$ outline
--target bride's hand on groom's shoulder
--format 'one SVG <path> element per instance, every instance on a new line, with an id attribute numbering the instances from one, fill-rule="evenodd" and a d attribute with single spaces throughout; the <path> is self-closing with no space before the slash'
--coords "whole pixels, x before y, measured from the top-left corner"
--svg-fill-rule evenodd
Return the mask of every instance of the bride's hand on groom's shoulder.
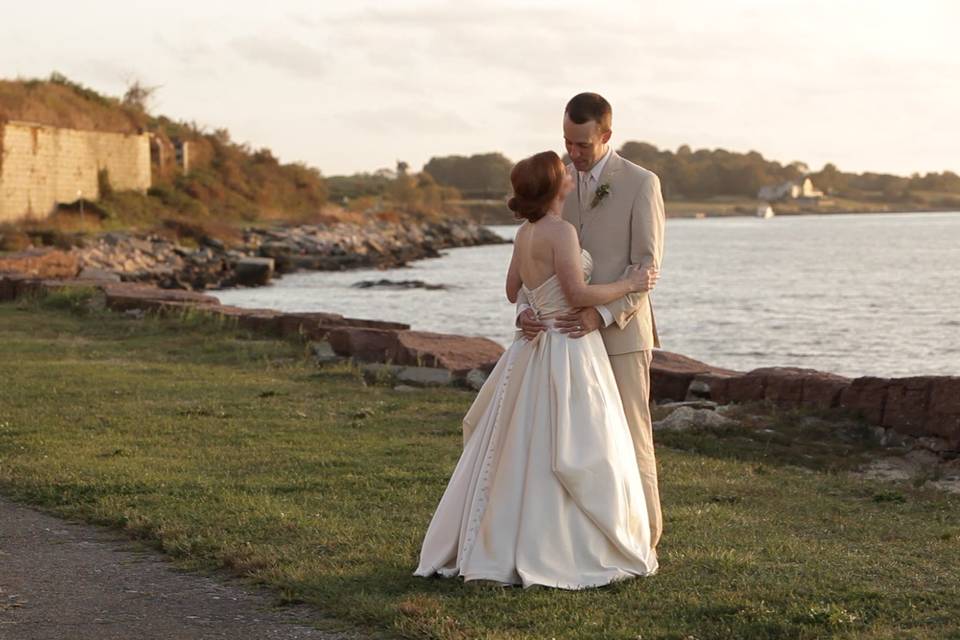
<path id="1" fill-rule="evenodd" d="M 655 287 L 659 277 L 659 270 L 652 266 L 638 265 L 632 265 L 626 269 L 625 277 L 628 281 L 633 291 L 642 292 L 647 292 L 652 291 Z"/>

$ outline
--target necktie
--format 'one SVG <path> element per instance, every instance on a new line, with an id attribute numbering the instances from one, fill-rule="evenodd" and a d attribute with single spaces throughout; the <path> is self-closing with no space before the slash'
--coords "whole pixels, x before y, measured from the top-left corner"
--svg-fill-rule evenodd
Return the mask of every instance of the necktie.
<path id="1" fill-rule="evenodd" d="M 588 172 L 581 174 L 580 195 L 581 206 L 583 210 L 588 210 L 592 201 L 591 181 L 592 174 Z"/>

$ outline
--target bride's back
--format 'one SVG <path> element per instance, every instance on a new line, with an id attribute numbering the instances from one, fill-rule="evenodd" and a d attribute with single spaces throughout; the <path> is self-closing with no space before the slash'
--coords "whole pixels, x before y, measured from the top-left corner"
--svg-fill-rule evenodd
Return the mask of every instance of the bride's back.
<path id="1" fill-rule="evenodd" d="M 569 224 L 558 218 L 548 215 L 535 222 L 525 222 L 518 231 L 515 240 L 516 248 L 519 261 L 519 269 L 522 282 L 529 289 L 534 289 L 540 286 L 555 274 L 555 249 L 559 244 L 560 234 L 563 225 Z"/>

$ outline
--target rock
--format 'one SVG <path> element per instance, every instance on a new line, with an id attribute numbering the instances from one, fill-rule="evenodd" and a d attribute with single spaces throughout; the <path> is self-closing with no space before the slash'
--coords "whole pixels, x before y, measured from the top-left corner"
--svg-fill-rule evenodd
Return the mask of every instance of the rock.
<path id="1" fill-rule="evenodd" d="M 885 429 L 884 434 L 880 441 L 881 446 L 888 447 L 902 447 L 907 445 L 908 443 L 907 437 L 893 429 Z"/>
<path id="2" fill-rule="evenodd" d="M 408 330 L 396 333 L 396 355 L 395 362 L 399 364 L 440 368 L 465 375 L 469 370 L 476 369 L 486 372 L 491 371 L 503 353 L 503 348 L 498 344 L 486 338 L 470 337 Z"/>
<path id="3" fill-rule="evenodd" d="M 402 385 L 397 385 L 393 387 L 393 391 L 404 392 L 415 392 L 420 390 L 415 387 L 408 385 L 400 384 Z"/>
<path id="4" fill-rule="evenodd" d="M 950 451 L 952 449 L 949 443 L 945 440 L 941 438 L 926 436 L 916 438 L 915 445 L 922 448 L 935 453 L 940 454 Z"/>
<path id="5" fill-rule="evenodd" d="M 729 378 L 724 385 L 725 396 L 724 400 L 713 399 L 724 404 L 728 402 L 736 402 L 740 403 L 762 401 L 765 396 L 765 379 L 763 375 L 758 375 L 746 374 L 748 375 L 733 377 Z"/>
<path id="6" fill-rule="evenodd" d="M 486 381 L 488 374 L 479 369 L 471 369 L 465 377 L 465 382 L 468 387 L 476 391 L 480 390 Z"/>
<path id="7" fill-rule="evenodd" d="M 878 443 L 883 444 L 887 437 L 887 430 L 882 427 L 876 426 L 878 427 L 871 427 L 870 430 L 872 440 Z"/>
<path id="8" fill-rule="evenodd" d="M 371 381 L 393 381 L 396 377 L 400 369 L 398 366 L 384 363 L 365 363 L 360 365 L 360 369 L 365 379 Z"/>
<path id="9" fill-rule="evenodd" d="M 809 406 L 821 408 L 830 408 L 839 407 L 842 393 L 850 384 L 850 380 L 844 377 L 822 372 L 816 372 L 816 374 L 805 378 L 803 386 L 802 404 Z"/>
<path id="10" fill-rule="evenodd" d="M 246 286 L 260 286 L 268 284 L 273 275 L 275 267 L 275 263 L 273 258 L 265 257 L 249 257 L 238 260 L 234 267 L 237 283 Z"/>
<path id="11" fill-rule="evenodd" d="M 719 376 L 730 375 L 736 375 L 733 371 L 717 368 L 685 356 L 662 350 L 654 350 L 650 368 L 651 390 L 651 398 L 658 400 L 674 400 L 678 401 L 686 399 L 689 387 L 694 378 L 700 374 L 711 374 Z"/>
<path id="12" fill-rule="evenodd" d="M 677 409 L 664 419 L 653 424 L 654 431 L 686 431 L 692 429 L 716 429 L 736 425 L 735 421 L 725 417 L 712 410 L 706 409 L 698 409 L 685 406 Z"/>
<path id="13" fill-rule="evenodd" d="M 323 341 L 309 343 L 309 349 L 314 359 L 318 364 L 334 362 L 341 360 L 341 359 L 333 350 L 329 342 Z"/>
<path id="14" fill-rule="evenodd" d="M 677 409 L 683 407 L 688 407 L 698 409 L 716 410 L 718 406 L 715 402 L 707 400 L 692 400 L 694 401 L 672 402 L 658 404 L 659 407 L 663 409 Z"/>
<path id="15" fill-rule="evenodd" d="M 79 270 L 79 261 L 77 255 L 58 250 L 42 249 L 34 249 L 0 256 L 0 272 L 18 273 L 39 278 L 70 278 L 75 277 Z"/>
<path id="16" fill-rule="evenodd" d="M 687 400 L 702 399 L 709 399 L 711 392 L 711 386 L 708 380 L 703 378 L 695 378 L 690 384 L 688 388 L 686 398 Z"/>
<path id="17" fill-rule="evenodd" d="M 399 382 L 420 386 L 444 386 L 453 383 L 453 375 L 450 370 L 436 368 L 424 367 L 402 367 L 397 373 L 396 377 Z"/>
<path id="18" fill-rule="evenodd" d="M 953 449 L 960 450 L 960 377 L 937 377 L 931 380 L 929 404 L 924 422 L 924 432 L 935 435 L 947 440 Z"/>
<path id="19" fill-rule="evenodd" d="M 862 377 L 854 380 L 841 393 L 840 406 L 860 413 L 869 423 L 881 424 L 883 416 L 883 409 L 888 385 L 890 381 L 888 379 L 871 377 Z"/>
<path id="20" fill-rule="evenodd" d="M 931 378 L 914 377 L 889 380 L 887 386 L 881 424 L 886 427 L 890 427 L 908 435 L 921 436 L 925 434 L 924 427 L 928 398 L 930 396 Z"/>
<path id="21" fill-rule="evenodd" d="M 394 281 L 386 279 L 370 280 L 360 281 L 351 285 L 354 288 L 359 288 L 363 289 L 372 288 L 404 289 L 446 290 L 448 287 L 442 284 L 432 284 L 419 280 L 410 280 Z"/>
<path id="22" fill-rule="evenodd" d="M 163 308 L 167 303 L 179 303 L 191 306 L 219 306 L 219 300 L 213 296 L 187 291 L 162 289 L 154 287 L 127 283 L 117 283 L 104 286 L 107 307 L 119 311 L 134 308 L 147 310 Z"/>
<path id="23" fill-rule="evenodd" d="M 104 269 L 92 267 L 84 267 L 77 276 L 80 279 L 103 281 L 121 282 L 121 278 L 117 273 Z"/>
<path id="24" fill-rule="evenodd" d="M 770 367 L 752 370 L 745 377 L 753 379 L 759 379 L 763 389 L 763 399 L 784 406 L 798 406 L 805 405 L 829 408 L 838 406 L 841 392 L 849 385 L 849 379 L 811 369 L 791 367 Z M 757 383 L 743 387 L 753 396 L 760 394 Z"/>
<path id="25" fill-rule="evenodd" d="M 362 362 L 374 362 L 379 363 L 396 362 L 399 349 L 398 331 L 355 327 L 344 327 L 331 330 L 328 334 L 327 338 L 332 348 L 337 355 L 353 358 Z"/>

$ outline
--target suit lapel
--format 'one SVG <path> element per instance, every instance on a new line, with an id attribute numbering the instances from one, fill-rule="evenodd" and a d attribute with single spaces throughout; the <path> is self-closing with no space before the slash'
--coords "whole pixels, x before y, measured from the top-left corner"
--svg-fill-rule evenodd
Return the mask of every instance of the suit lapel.
<path id="1" fill-rule="evenodd" d="M 594 218 L 601 214 L 604 209 L 612 198 L 614 188 L 613 183 L 622 167 L 622 160 L 618 155 L 614 151 L 601 173 L 597 187 L 606 184 L 609 190 L 606 196 L 594 207 L 589 207 L 595 196 L 594 194 L 590 194 L 587 208 L 579 208 L 581 223 L 580 227 L 581 235 L 584 230 Z"/>

